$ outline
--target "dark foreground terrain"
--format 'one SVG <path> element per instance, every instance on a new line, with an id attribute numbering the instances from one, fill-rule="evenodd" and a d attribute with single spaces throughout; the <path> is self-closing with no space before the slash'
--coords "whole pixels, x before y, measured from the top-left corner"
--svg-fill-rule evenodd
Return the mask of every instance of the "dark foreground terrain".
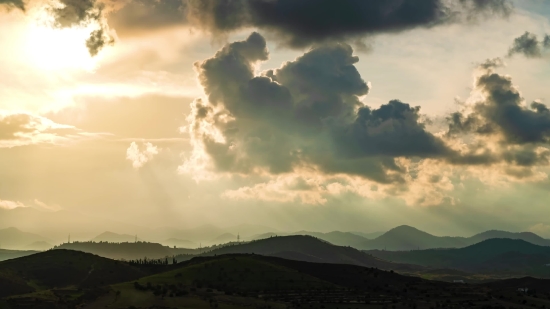
<path id="1" fill-rule="evenodd" d="M 316 263 L 250 254 L 233 254 L 199 257 L 176 264 L 133 264 L 112 260 L 87 253 L 67 250 L 52 250 L 0 263 L 0 308 L 224 308 L 412 308 L 550 308 L 550 281 L 532 278 L 510 279 L 475 285 L 434 281 L 399 274 L 374 268 L 343 264 Z M 517 288 L 528 288 L 527 292 L 519 292 Z"/>

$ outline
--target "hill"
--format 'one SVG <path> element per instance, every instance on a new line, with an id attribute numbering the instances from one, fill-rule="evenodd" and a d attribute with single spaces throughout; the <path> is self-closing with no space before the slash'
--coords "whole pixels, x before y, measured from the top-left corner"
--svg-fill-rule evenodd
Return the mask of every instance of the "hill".
<path id="1" fill-rule="evenodd" d="M 196 251 L 192 249 L 180 249 L 169 247 L 156 243 L 141 242 L 121 243 L 93 242 L 73 242 L 71 243 L 66 243 L 54 248 L 57 249 L 65 249 L 85 252 L 112 259 L 118 259 L 131 260 L 147 258 L 150 259 L 158 259 L 183 254 L 188 254 Z"/>
<path id="2" fill-rule="evenodd" d="M 550 301 L 547 296 L 550 281 L 530 278 L 497 281 L 480 285 L 458 284 L 427 280 L 372 268 L 346 264 L 313 263 L 252 254 L 237 254 L 197 257 L 178 264 L 154 269 L 149 269 L 80 252 L 64 250 L 54 250 L 0 263 L 0 308 L 81 308 L 85 309 L 106 308 L 118 309 L 123 308 L 257 308 L 262 309 L 309 308 L 315 309 L 338 308 L 423 308 L 544 308 L 550 307 Z M 529 293 L 517 293 L 518 286 L 530 288 Z"/>
<path id="3" fill-rule="evenodd" d="M 358 248 L 366 250 L 371 250 L 375 249 L 384 250 L 411 250 L 435 248 L 450 248 L 463 247 L 467 245 L 467 242 L 462 237 L 438 237 L 409 226 L 404 225 L 395 228 L 372 240 L 367 240 L 362 243 L 357 245 Z"/>
<path id="4" fill-rule="evenodd" d="M 39 253 L 39 251 L 25 250 L 27 251 L 19 250 L 12 250 L 0 249 L 0 261 L 1 261 L 18 258 L 30 255 L 37 253 Z"/>
<path id="5" fill-rule="evenodd" d="M 550 246 L 550 241 L 530 232 L 526 232 L 516 233 L 503 231 L 491 230 L 468 237 L 435 236 L 410 226 L 403 225 L 395 228 L 387 232 L 376 238 L 365 241 L 356 245 L 355 247 L 364 250 L 388 250 L 395 251 L 418 250 L 444 248 L 462 248 L 490 239 L 502 238 L 523 240 L 536 245 L 546 246 Z"/>
<path id="6" fill-rule="evenodd" d="M 292 233 L 292 235 L 306 235 L 315 237 L 329 242 L 335 245 L 344 246 L 349 246 L 356 247 L 361 244 L 368 240 L 368 239 L 350 232 L 345 232 L 335 231 L 327 233 L 315 232 L 303 231 Z"/>
<path id="7" fill-rule="evenodd" d="M 0 247 L 6 249 L 22 249 L 33 243 L 38 242 L 52 242 L 52 241 L 44 237 L 31 233 L 24 232 L 14 227 L 4 229 L 0 229 Z"/>
<path id="8" fill-rule="evenodd" d="M 107 231 L 98 235 L 92 239 L 91 240 L 91 241 L 96 242 L 109 242 L 114 243 L 131 242 L 135 242 L 136 240 L 136 236 L 134 235 L 123 234 L 119 234 Z M 142 241 L 142 240 L 138 238 L 137 241 Z"/>
<path id="9" fill-rule="evenodd" d="M 373 239 L 378 237 L 384 234 L 385 232 L 380 231 L 376 232 L 372 232 L 368 233 L 353 231 L 355 232 L 350 232 L 352 233 L 363 237 L 367 239 Z"/>
<path id="10" fill-rule="evenodd" d="M 389 262 L 376 258 L 350 247 L 337 246 L 310 236 L 280 236 L 244 243 L 234 244 L 211 250 L 200 255 L 203 256 L 210 256 L 228 254 L 237 254 L 250 253 L 268 256 L 275 256 L 288 259 L 293 259 L 312 262 L 317 262 L 337 264 L 347 264 L 358 265 L 368 267 L 375 267 L 383 269 L 406 270 L 421 269 L 421 267 L 394 263 Z"/>
<path id="11" fill-rule="evenodd" d="M 60 288 L 69 286 L 86 287 L 91 287 L 133 280 L 144 276 L 148 273 L 136 267 L 131 266 L 124 263 L 77 251 L 59 250 L 52 250 L 45 252 L 39 253 L 16 259 L 0 262 L 0 297 L 54 288 Z"/>
<path id="12" fill-rule="evenodd" d="M 533 275 L 550 277 L 550 267 L 545 266 L 550 260 L 550 247 L 542 246 L 538 246 L 522 240 L 506 239 L 490 239 L 467 247 L 458 249 L 436 249 L 394 252 L 390 251 L 371 250 L 366 252 L 379 258 L 398 263 L 407 263 L 425 266 L 433 268 L 449 268 L 478 273 L 508 275 L 518 276 Z"/>

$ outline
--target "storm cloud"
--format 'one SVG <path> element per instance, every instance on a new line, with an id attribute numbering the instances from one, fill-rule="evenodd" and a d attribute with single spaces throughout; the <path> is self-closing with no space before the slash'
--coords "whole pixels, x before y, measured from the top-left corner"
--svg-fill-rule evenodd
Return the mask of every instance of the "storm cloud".
<path id="1" fill-rule="evenodd" d="M 538 37 L 536 35 L 529 32 L 525 32 L 524 34 L 519 37 L 515 38 L 513 44 L 510 48 L 508 52 L 508 56 L 510 57 L 517 54 L 521 54 L 528 58 L 538 58 L 542 57 L 546 49 L 550 48 L 550 35 L 545 35 L 544 39 L 539 41 Z"/>
<path id="2" fill-rule="evenodd" d="M 118 11 L 113 13 L 109 17 L 115 29 L 119 26 L 128 33 L 132 28 L 137 29 L 167 27 L 179 23 L 204 29 L 215 35 L 222 35 L 240 29 L 254 27 L 270 33 L 285 45 L 298 48 L 320 43 L 351 40 L 356 41 L 377 33 L 400 32 L 420 27 L 428 28 L 441 25 L 475 19 L 480 16 L 507 16 L 512 11 L 512 4 L 507 0 L 462 0 L 456 1 L 434 0 L 343 0 L 339 1 L 325 0 L 166 0 L 159 1 L 147 0 L 134 0 Z"/>
<path id="3" fill-rule="evenodd" d="M 402 171 L 394 159 L 398 157 L 436 158 L 452 154 L 441 139 L 426 131 L 420 120 L 420 108 L 395 100 L 376 108 L 365 106 L 359 99 L 369 92 L 369 86 L 361 77 L 354 64 L 359 61 L 348 44 L 328 44 L 314 48 L 295 60 L 285 63 L 280 69 L 265 71 L 259 77 L 254 74 L 255 64 L 267 60 L 268 56 L 265 39 L 258 33 L 253 33 L 245 40 L 226 45 L 211 58 L 195 64 L 199 79 L 208 97 L 208 101 L 197 100 L 193 103 L 189 126 L 192 136 L 203 146 L 206 153 L 212 160 L 217 171 L 242 173 L 246 174 L 265 169 L 274 174 L 294 171 L 301 167 L 311 165 L 328 174 L 352 174 L 384 183 L 403 181 L 399 175 Z"/>

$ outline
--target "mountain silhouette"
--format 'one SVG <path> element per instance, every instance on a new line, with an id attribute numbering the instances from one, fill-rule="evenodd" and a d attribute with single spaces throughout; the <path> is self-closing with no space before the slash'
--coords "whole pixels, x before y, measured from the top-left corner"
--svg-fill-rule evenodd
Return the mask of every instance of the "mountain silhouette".
<path id="1" fill-rule="evenodd" d="M 115 243 L 130 242 L 135 242 L 136 240 L 136 236 L 134 235 L 124 234 L 120 234 L 107 231 L 91 239 L 91 241 L 98 242 L 111 242 Z M 142 241 L 139 237 L 137 241 Z"/>
<path id="2" fill-rule="evenodd" d="M 210 243 L 221 244 L 229 242 L 237 241 L 237 235 L 236 235 L 229 233 L 225 233 L 211 240 Z"/>
<path id="3" fill-rule="evenodd" d="M 366 240 L 355 247 L 365 250 L 388 250 L 395 251 L 432 249 L 439 248 L 462 248 L 490 239 L 502 238 L 513 239 L 520 239 L 538 245 L 546 246 L 550 245 L 550 241 L 530 232 L 526 232 L 516 233 L 503 231 L 491 230 L 468 237 L 435 236 L 407 225 L 402 225 L 390 230 L 377 238 L 370 240 Z"/>
<path id="4" fill-rule="evenodd" d="M 26 249 L 30 245 L 37 242 L 44 242 L 51 243 L 52 240 L 33 233 L 24 232 L 14 227 L 3 229 L 0 230 L 0 248 L 9 249 Z"/>
<path id="5" fill-rule="evenodd" d="M 375 250 L 365 251 L 379 258 L 398 263 L 404 263 L 420 265 L 433 268 L 448 268 L 461 270 L 470 272 L 516 275 L 534 275 L 548 277 L 550 276 L 550 267 L 545 266 L 550 262 L 550 247 L 546 246 L 539 246 L 520 239 L 489 239 L 467 247 L 456 249 L 436 249 L 405 251 L 387 251 Z"/>
<path id="6" fill-rule="evenodd" d="M 183 239 L 171 238 L 161 242 L 164 245 L 172 247 L 183 248 L 188 248 L 192 249 L 198 247 L 198 244 L 192 241 L 187 240 Z"/>
<path id="7" fill-rule="evenodd" d="M 371 256 L 351 247 L 337 246 L 311 236 L 299 236 L 287 236 L 273 237 L 240 244 L 235 244 L 212 250 L 201 255 L 202 256 L 209 256 L 227 254 L 237 254 L 250 253 L 312 262 L 318 262 L 338 264 L 348 264 L 385 269 L 418 269 L 422 268 L 417 266 L 404 265 L 388 262 Z"/>
<path id="8" fill-rule="evenodd" d="M 371 249 L 390 250 L 412 250 L 434 248 L 448 248 L 463 247 L 467 245 L 464 239 L 460 237 L 441 237 L 435 236 L 407 225 L 403 225 L 392 229 L 380 236 L 374 239 L 365 241 L 358 245 L 359 248 L 373 250 Z"/>

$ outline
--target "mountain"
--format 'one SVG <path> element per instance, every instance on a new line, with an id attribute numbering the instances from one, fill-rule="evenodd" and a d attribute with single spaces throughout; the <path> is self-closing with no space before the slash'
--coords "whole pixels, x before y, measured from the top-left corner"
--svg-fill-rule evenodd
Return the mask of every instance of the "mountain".
<path id="1" fill-rule="evenodd" d="M 54 247 L 54 246 L 47 242 L 43 241 L 38 241 L 24 247 L 23 249 L 25 250 L 29 250 L 44 251 L 48 250 Z"/>
<path id="2" fill-rule="evenodd" d="M 375 249 L 386 250 L 412 250 L 434 248 L 448 248 L 463 247 L 467 245 L 467 242 L 462 237 L 438 237 L 406 225 L 402 225 L 395 228 L 372 240 L 367 240 L 362 243 L 357 245 L 357 248 L 371 250 Z"/>
<path id="3" fill-rule="evenodd" d="M 235 244 L 212 250 L 202 254 L 201 256 L 208 256 L 228 254 L 237 254 L 250 253 L 271 256 L 275 256 L 287 259 L 293 259 L 312 262 L 317 262 L 339 264 L 348 264 L 385 269 L 403 269 L 410 270 L 414 269 L 418 270 L 423 268 L 421 267 L 398 264 L 385 261 L 368 255 L 356 249 L 349 247 L 337 246 L 311 236 L 297 236 L 285 236 L 275 237 L 239 244 Z"/>
<path id="4" fill-rule="evenodd" d="M 345 232 L 335 231 L 327 233 L 315 232 L 303 231 L 292 233 L 292 235 L 306 235 L 315 237 L 331 243 L 335 245 L 344 246 L 350 246 L 355 247 L 358 245 L 363 243 L 368 240 L 368 239 L 350 232 Z"/>
<path id="5" fill-rule="evenodd" d="M 12 250 L 0 249 L 0 261 L 1 261 L 18 258 L 34 254 L 39 253 L 39 251 L 25 250 Z"/>
<path id="6" fill-rule="evenodd" d="M 0 247 L 10 249 L 22 249 L 28 246 L 33 243 L 38 242 L 52 242 L 52 241 L 42 236 L 31 233 L 24 232 L 14 227 L 3 229 L 0 230 Z"/>
<path id="7" fill-rule="evenodd" d="M 488 239 L 501 238 L 514 239 L 518 239 L 523 240 L 536 245 L 545 246 L 550 246 L 550 240 L 541 237 L 531 232 L 524 232 L 516 233 L 504 231 L 494 230 L 483 232 L 475 235 L 467 239 L 469 244 L 474 244 Z"/>
<path id="8" fill-rule="evenodd" d="M 198 244 L 194 242 L 188 240 L 173 238 L 171 238 L 161 242 L 164 245 L 171 247 L 184 248 L 188 248 L 192 249 L 198 247 Z"/>
<path id="9" fill-rule="evenodd" d="M 173 238 L 190 240 L 196 243 L 202 242 L 204 244 L 220 243 L 220 240 L 212 241 L 224 234 L 230 234 L 235 235 L 231 241 L 236 240 L 236 235 L 239 234 L 244 239 L 249 239 L 255 235 L 261 234 L 272 231 L 276 231 L 275 229 L 259 225 L 244 224 L 222 228 L 210 224 L 206 224 L 194 228 L 184 229 L 169 227 L 164 227 L 155 229 L 148 235 L 148 239 L 153 239 L 157 240 Z M 230 240 L 224 239 L 225 243 Z"/>
<path id="10" fill-rule="evenodd" d="M 212 240 L 211 239 L 210 243 L 221 244 L 230 242 L 235 241 L 237 241 L 237 236 L 233 234 L 229 233 L 225 233 L 221 235 L 220 235 Z"/>
<path id="11" fill-rule="evenodd" d="M 546 246 L 550 246 L 550 241 L 530 232 L 513 233 L 504 231 L 492 230 L 477 234 L 470 237 L 435 236 L 407 225 L 403 225 L 395 228 L 373 239 L 367 240 L 359 244 L 355 245 L 356 248 L 366 250 L 389 250 L 393 251 L 414 250 L 445 248 L 462 248 L 468 246 L 490 239 L 502 238 L 513 239 L 520 239 L 537 245 Z"/>
<path id="12" fill-rule="evenodd" d="M 384 234 L 385 232 L 380 231 L 376 232 L 366 233 L 362 232 L 358 232 L 354 231 L 355 232 L 350 232 L 352 233 L 363 237 L 369 239 L 373 239 L 378 237 Z"/>
<path id="13" fill-rule="evenodd" d="M 408 251 L 389 251 L 371 250 L 366 252 L 378 258 L 399 263 L 415 264 L 432 268 L 448 268 L 477 273 L 494 274 L 518 276 L 533 275 L 546 277 L 550 277 L 550 268 L 545 265 L 550 263 L 550 247 L 534 245 L 523 240 L 513 239 L 489 239 L 464 248 L 456 249 L 435 249 Z"/>
<path id="14" fill-rule="evenodd" d="M 91 239 L 91 241 L 98 242 L 108 242 L 115 243 L 132 242 L 136 242 L 136 237 L 135 235 L 122 234 L 119 234 L 107 231 Z M 137 241 L 142 241 L 138 237 Z"/>

